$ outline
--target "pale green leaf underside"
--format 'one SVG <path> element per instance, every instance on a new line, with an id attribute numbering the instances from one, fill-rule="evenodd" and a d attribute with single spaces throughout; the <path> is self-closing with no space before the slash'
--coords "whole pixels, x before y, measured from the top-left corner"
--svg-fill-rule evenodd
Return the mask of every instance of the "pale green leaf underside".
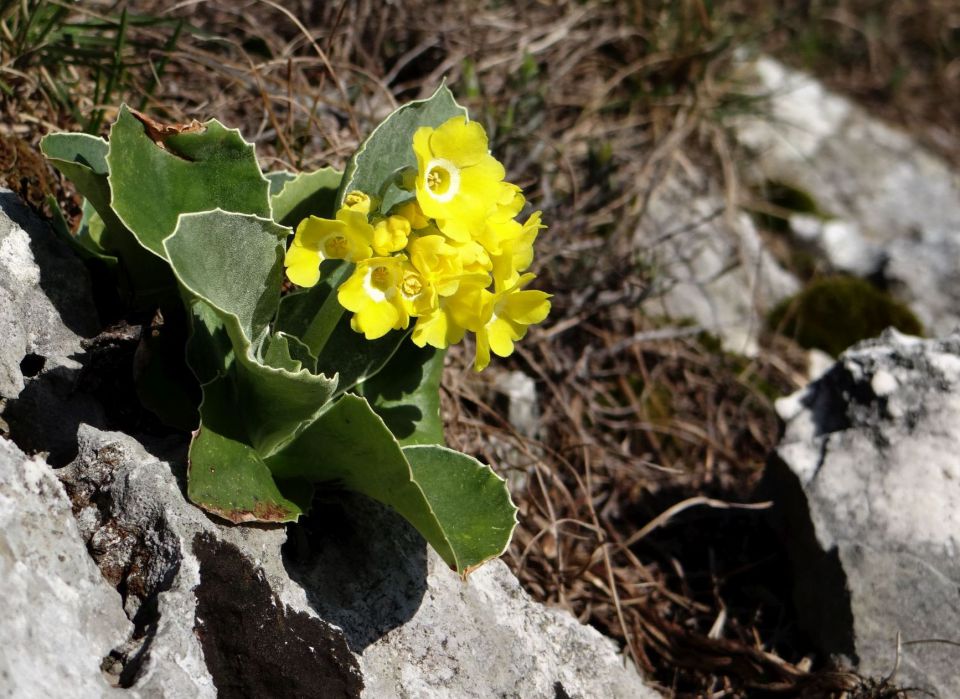
<path id="1" fill-rule="evenodd" d="M 85 219 L 89 227 L 81 230 L 76 240 L 95 255 L 120 257 L 128 277 L 125 282 L 135 296 L 141 299 L 155 299 L 173 285 L 169 273 L 155 257 L 138 243 L 110 206 L 111 192 L 108 176 L 108 144 L 103 139 L 86 134 L 74 133 L 58 133 L 47 135 L 41 142 L 41 150 L 56 168 L 71 180 L 85 199 Z M 86 204 L 91 205 L 100 219 L 100 227 L 94 236 L 89 224 L 94 220 L 86 209 Z"/>

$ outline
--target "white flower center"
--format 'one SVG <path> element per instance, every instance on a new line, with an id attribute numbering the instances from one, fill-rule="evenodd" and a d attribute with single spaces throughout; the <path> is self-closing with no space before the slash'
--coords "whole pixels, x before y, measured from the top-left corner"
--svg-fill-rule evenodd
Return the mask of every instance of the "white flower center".
<path id="1" fill-rule="evenodd" d="M 375 302 L 379 303 L 387 299 L 386 287 L 388 289 L 389 272 L 384 266 L 370 268 L 364 278 L 363 285 L 364 290 L 369 297 Z"/>
<path id="2" fill-rule="evenodd" d="M 451 161 L 441 158 L 437 158 L 430 161 L 427 166 L 425 175 L 426 187 L 432 198 L 441 203 L 449 202 L 458 192 L 460 183 L 460 171 Z"/>

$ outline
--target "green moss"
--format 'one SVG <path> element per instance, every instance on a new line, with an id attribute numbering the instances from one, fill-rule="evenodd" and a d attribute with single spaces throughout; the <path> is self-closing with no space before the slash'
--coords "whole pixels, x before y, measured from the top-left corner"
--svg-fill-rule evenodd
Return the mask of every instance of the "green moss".
<path id="1" fill-rule="evenodd" d="M 772 180 L 764 183 L 756 193 L 759 198 L 773 206 L 773 211 L 756 213 L 756 221 L 760 227 L 778 233 L 789 233 L 789 214 L 808 214 L 818 216 L 823 216 L 812 196 L 807 192 L 787 183 Z M 782 211 L 785 215 L 777 215 L 776 210 Z"/>
<path id="2" fill-rule="evenodd" d="M 891 326 L 907 334 L 918 335 L 923 333 L 922 325 L 907 307 L 865 281 L 857 278 L 837 276 L 816 279 L 797 295 L 780 303 L 769 315 L 768 324 L 771 329 L 794 339 L 803 347 L 821 349 L 835 356 L 853 344 L 863 339 L 876 336 L 886 328 Z"/>

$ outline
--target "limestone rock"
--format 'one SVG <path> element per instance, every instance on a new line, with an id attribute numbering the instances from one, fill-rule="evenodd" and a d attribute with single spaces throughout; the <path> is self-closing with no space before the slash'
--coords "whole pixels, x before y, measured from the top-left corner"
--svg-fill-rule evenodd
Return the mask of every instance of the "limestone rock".
<path id="1" fill-rule="evenodd" d="M 88 275 L 83 265 L 54 233 L 9 190 L 0 189 L 0 326 L 0 397 L 15 398 L 25 388 L 20 364 L 29 354 L 35 357 L 31 362 L 37 373 L 61 367 L 75 369 L 79 366 L 73 356 L 81 353 L 80 338 L 90 336 L 97 331 L 97 317 L 90 296 Z"/>
<path id="2" fill-rule="evenodd" d="M 76 427 L 81 421 L 101 422 L 101 410 L 91 398 L 77 391 L 82 365 L 79 359 L 84 353 L 81 339 L 97 333 L 98 325 L 86 268 L 62 240 L 9 190 L 0 189 L 0 350 L 0 400 L 7 399 L 3 417 L 14 440 L 28 452 L 49 451 L 51 463 L 56 466 L 68 462 L 74 453 Z"/>
<path id="3" fill-rule="evenodd" d="M 767 312 L 781 300 L 797 292 L 800 286 L 797 280 L 778 263 L 765 247 L 750 217 L 745 212 L 729 209 L 717 184 L 704 174 L 678 170 L 661 179 L 652 193 L 635 235 L 635 248 L 644 252 L 645 262 L 653 268 L 656 288 L 644 308 L 648 313 L 686 320 L 693 320 L 704 329 L 719 336 L 727 350 L 751 356 L 758 352 L 757 339 Z"/>
<path id="4" fill-rule="evenodd" d="M 113 648 L 129 635 L 131 625 L 122 610 L 120 594 L 104 580 L 88 554 L 63 488 L 50 467 L 41 460 L 27 458 L 12 442 L 0 437 L 0 587 L 4 611 L 0 618 L 0 695 L 14 697 L 71 696 L 96 697 L 114 695 L 107 678 L 101 672 L 101 663 Z"/>
<path id="5" fill-rule="evenodd" d="M 738 140 L 751 151 L 754 183 L 777 182 L 792 186 L 810 195 L 822 213 L 832 220 L 824 223 L 819 248 L 837 269 L 863 275 L 881 274 L 933 334 L 947 334 L 960 322 L 960 278 L 956 273 L 960 255 L 960 173 L 916 142 L 911 136 L 874 118 L 847 99 L 831 92 L 810 76 L 788 68 L 768 56 L 744 63 L 742 73 L 753 83 L 756 94 L 766 99 L 755 112 L 730 121 Z"/>
<path id="6" fill-rule="evenodd" d="M 326 696 L 396 697 L 464 696 L 556 696 L 559 687 L 571 697 L 654 697 L 632 667 L 627 667 L 611 641 L 563 612 L 547 609 L 529 599 L 502 562 L 492 562 L 472 574 L 466 584 L 450 571 L 406 522 L 387 509 L 356 495 L 322 508 L 304 524 L 292 526 L 290 542 L 283 527 L 230 526 L 215 522 L 184 500 L 178 479 L 183 470 L 153 456 L 131 436 L 81 427 L 79 458 L 62 473 L 99 566 L 127 589 L 126 609 L 144 632 L 124 649 L 124 673 L 143 696 L 209 696 L 258 687 L 278 687 L 293 695 L 308 695 L 322 685 Z M 153 450 L 176 461 L 176 445 L 154 445 Z M 270 623 L 250 624 L 256 633 L 235 621 L 272 615 Z"/>
<path id="7" fill-rule="evenodd" d="M 960 696 L 960 649 L 943 641 L 956 643 L 960 620 L 960 379 L 960 333 L 941 340 L 922 340 L 887 331 L 879 340 L 866 341 L 845 352 L 833 368 L 806 389 L 778 402 L 778 410 L 787 422 L 786 432 L 767 473 L 767 485 L 781 502 L 786 540 L 796 564 L 798 608 L 810 631 L 825 651 L 858 660 L 861 673 L 887 677 L 896 665 L 898 633 L 903 644 L 897 681 L 903 686 L 917 687 L 945 698 Z"/>

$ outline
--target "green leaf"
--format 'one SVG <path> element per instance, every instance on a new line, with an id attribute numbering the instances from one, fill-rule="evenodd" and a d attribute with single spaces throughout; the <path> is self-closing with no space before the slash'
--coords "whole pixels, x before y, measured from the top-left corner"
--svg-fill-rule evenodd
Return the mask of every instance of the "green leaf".
<path id="1" fill-rule="evenodd" d="M 377 340 L 366 340 L 351 327 L 350 319 L 345 314 L 341 314 L 339 321 L 324 345 L 318 357 L 317 365 L 322 372 L 337 371 L 339 380 L 337 393 L 343 393 L 350 390 L 356 385 L 377 374 L 390 360 L 409 336 L 408 331 L 392 331 Z"/>
<path id="2" fill-rule="evenodd" d="M 116 257 L 108 254 L 99 244 L 98 240 L 92 239 L 87 232 L 89 228 L 88 220 L 91 216 L 96 218 L 102 229 L 102 221 L 86 200 L 83 204 L 84 215 L 81 224 L 81 232 L 76 236 L 71 233 L 67 222 L 56 198 L 52 195 L 47 195 L 45 200 L 51 212 L 51 227 L 54 232 L 71 247 L 78 256 L 87 261 L 96 261 L 104 265 L 106 269 L 101 269 L 101 273 L 115 274 L 115 268 L 118 262 Z"/>
<path id="3" fill-rule="evenodd" d="M 313 356 L 319 356 L 343 317 L 345 310 L 340 304 L 334 292 L 353 270 L 353 265 L 337 261 L 324 261 L 321 265 L 321 278 L 318 284 L 309 290 L 295 293 L 284 298 L 278 312 L 277 329 L 299 337 Z M 350 352 L 357 348 L 351 347 Z"/>
<path id="4" fill-rule="evenodd" d="M 271 197 L 279 193 L 282 189 L 286 182 L 295 179 L 297 175 L 294 173 L 286 171 L 272 171 L 274 172 L 263 173 L 269 183 L 269 193 Z"/>
<path id="5" fill-rule="evenodd" d="M 313 373 L 307 368 L 294 371 L 266 364 L 259 358 L 269 330 L 268 326 L 278 309 L 284 250 L 283 240 L 290 231 L 260 217 L 217 211 L 182 215 L 174 234 L 164 242 L 166 252 L 179 282 L 194 304 L 201 303 L 210 308 L 194 312 L 194 333 L 204 337 L 191 340 L 191 363 L 201 381 L 219 373 L 228 372 L 235 388 L 240 411 L 233 407 L 232 413 L 244 427 L 243 440 L 264 456 L 279 447 L 316 416 L 333 395 L 338 380 Z M 225 338 L 229 339 L 231 350 L 226 350 L 223 344 Z M 223 368 L 216 364 L 222 358 Z"/>
<path id="6" fill-rule="evenodd" d="M 506 550 L 517 522 L 516 517 L 517 509 L 510 499 L 505 482 L 488 467 L 472 457 L 439 445 L 415 445 L 402 448 L 410 465 L 414 479 L 426 495 L 434 516 L 441 525 L 445 536 L 456 555 L 457 569 L 464 576 L 487 560 L 500 556 Z"/>
<path id="7" fill-rule="evenodd" d="M 402 445 L 429 444 L 443 445 L 444 441 L 443 425 L 440 413 L 440 385 L 443 369 L 445 352 L 427 346 L 423 348 L 418 347 L 407 338 L 386 365 L 356 387 L 356 392 L 364 396 Z"/>
<path id="8" fill-rule="evenodd" d="M 294 521 L 308 509 L 313 492 L 312 486 L 302 481 L 287 482 L 280 488 L 258 453 L 244 442 L 229 418 L 235 414 L 238 397 L 232 392 L 227 378 L 220 378 L 204 386 L 204 399 L 201 407 L 202 425 L 194 437 L 189 450 L 188 493 L 190 500 L 207 511 L 235 523 L 252 521 L 265 522 Z"/>
<path id="9" fill-rule="evenodd" d="M 386 212 L 397 203 L 411 196 L 392 184 L 382 192 L 383 185 L 398 172 L 407 167 L 416 167 L 417 163 L 412 146 L 414 134 L 418 128 L 426 126 L 436 128 L 454 116 L 467 116 L 466 109 L 457 104 L 451 92 L 445 85 L 441 85 L 431 97 L 425 100 L 410 102 L 391 113 L 370 135 L 360 146 L 347 164 L 336 202 L 338 209 L 348 192 L 357 190 L 376 196 L 382 196 L 381 211 Z"/>
<path id="10" fill-rule="evenodd" d="M 281 289 L 284 250 L 283 241 L 289 234 L 289 229 L 279 226 L 266 218 L 218 211 L 182 215 L 175 233 L 164 242 L 165 252 L 180 282 L 213 307 L 236 318 L 240 328 L 249 343 L 260 341 L 277 312 Z"/>
<path id="11" fill-rule="evenodd" d="M 261 350 L 261 358 L 264 364 L 272 367 L 284 369 L 295 373 L 306 367 L 312 373 L 316 373 L 316 359 L 310 355 L 309 350 L 299 339 L 285 333 L 279 332 L 268 336 Z"/>
<path id="12" fill-rule="evenodd" d="M 415 446 L 402 448 L 364 398 L 347 393 L 337 401 L 284 448 L 265 461 L 276 478 L 300 478 L 319 483 L 327 482 L 371 497 L 393 508 L 412 524 L 451 567 L 464 576 L 477 566 L 503 552 L 516 522 L 514 509 L 503 480 L 474 459 L 439 446 Z"/>
<path id="13" fill-rule="evenodd" d="M 269 182 L 261 173 L 252 144 L 245 142 L 237 130 L 227 129 L 217 120 L 209 120 L 199 131 L 187 131 L 163 137 L 162 147 L 149 136 L 143 123 L 124 105 L 111 129 L 107 158 L 113 210 L 143 245 L 161 257 L 166 256 L 162 241 L 174 231 L 180 214 L 219 210 L 256 215 L 266 218 L 270 217 Z"/>
<path id="14" fill-rule="evenodd" d="M 110 207 L 111 191 L 108 179 L 108 144 L 103 139 L 86 134 L 74 133 L 56 133 L 45 136 L 41 143 L 41 150 L 56 168 L 71 180 L 78 190 L 95 210 L 102 222 L 102 228 L 94 235 L 92 228 L 95 219 L 85 210 L 85 219 L 88 224 L 87 233 L 82 229 L 77 239 L 79 243 L 99 257 L 117 257 L 122 261 L 120 283 L 131 295 L 138 306 L 149 308 L 167 297 L 174 288 L 174 282 L 166 266 L 153 254 L 142 247 Z"/>
<path id="15" fill-rule="evenodd" d="M 274 221 L 295 228 L 300 221 L 311 215 L 329 219 L 334 218 L 337 193 L 343 173 L 332 168 L 324 168 L 311 173 L 301 173 L 284 182 L 281 189 L 271 197 Z"/>

